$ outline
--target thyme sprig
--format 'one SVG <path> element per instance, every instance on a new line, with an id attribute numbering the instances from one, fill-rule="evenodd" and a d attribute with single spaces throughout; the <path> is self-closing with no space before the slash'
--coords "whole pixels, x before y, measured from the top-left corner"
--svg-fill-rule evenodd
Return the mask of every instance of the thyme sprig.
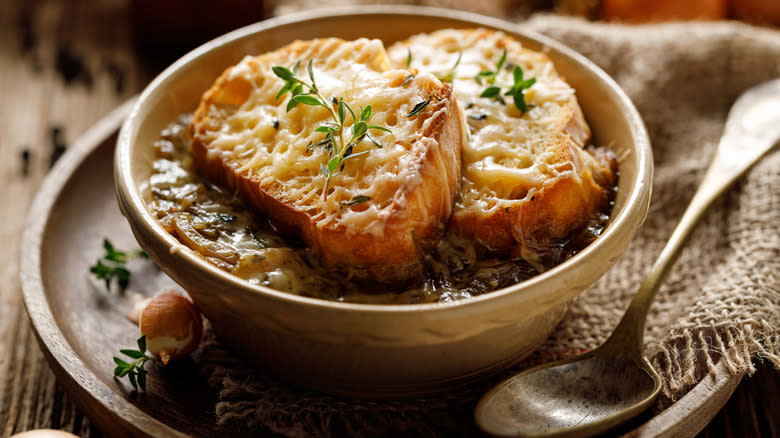
<path id="1" fill-rule="evenodd" d="M 489 86 L 478 96 L 496 100 L 502 104 L 506 104 L 503 96 L 511 96 L 516 108 L 523 113 L 528 109 L 528 105 L 525 100 L 525 95 L 522 91 L 529 89 L 532 85 L 536 83 L 536 78 L 523 79 L 523 70 L 519 65 L 515 65 L 512 69 L 512 85 L 506 86 L 507 90 L 502 95 L 501 92 L 503 87 L 496 84 L 496 78 L 504 65 L 506 61 L 506 50 L 505 48 L 496 66 L 495 70 L 485 70 L 478 73 L 474 76 L 474 80 L 481 84 L 483 79 Z"/>
<path id="2" fill-rule="evenodd" d="M 297 77 L 300 66 L 300 60 L 296 63 L 292 70 L 282 66 L 275 66 L 271 68 L 275 75 L 286 82 L 277 94 L 276 99 L 281 98 L 290 92 L 291 96 L 286 108 L 288 112 L 300 104 L 325 107 L 329 112 L 332 120 L 324 123 L 316 128 L 316 132 L 324 133 L 325 137 L 317 143 L 308 145 L 310 150 L 317 146 L 322 146 L 328 151 L 330 158 L 326 163 L 320 165 L 320 170 L 326 178 L 325 186 L 323 190 L 323 199 L 326 199 L 331 178 L 342 172 L 347 161 L 369 153 L 369 150 L 354 152 L 354 147 L 367 139 L 376 147 L 381 148 L 382 144 L 370 131 L 392 132 L 389 128 L 370 123 L 370 119 L 374 114 L 370 104 L 362 108 L 356 113 L 343 97 L 333 97 L 329 100 L 322 96 L 317 86 L 311 60 L 308 61 L 307 70 L 310 83 Z M 352 123 L 350 127 L 345 126 L 351 116 Z"/>
<path id="3" fill-rule="evenodd" d="M 512 71 L 513 84 L 508 86 L 504 86 L 496 84 L 496 78 L 506 61 L 507 52 L 505 48 L 502 55 L 496 65 L 496 69 L 482 71 L 474 76 L 474 80 L 481 84 L 485 81 L 489 86 L 479 95 L 483 98 L 489 98 L 505 104 L 504 96 L 512 96 L 515 107 L 524 114 L 527 109 L 527 105 L 523 91 L 529 88 L 537 82 L 535 78 L 524 79 L 524 74 L 522 68 L 515 64 Z M 502 88 L 508 89 L 502 95 Z"/>
<path id="4" fill-rule="evenodd" d="M 506 61 L 507 51 L 508 50 L 504 49 L 500 58 L 496 65 L 495 70 L 485 70 L 480 72 L 472 78 L 478 83 L 482 85 L 483 80 L 489 84 L 493 84 L 494 83 L 499 72 L 500 72 Z"/>
<path id="5" fill-rule="evenodd" d="M 527 111 L 528 106 L 525 100 L 524 91 L 530 88 L 536 82 L 535 78 L 524 79 L 524 74 L 522 68 L 516 64 L 512 68 L 513 83 L 510 85 L 502 85 L 496 83 L 498 75 L 505 66 L 507 58 L 507 51 L 505 48 L 494 69 L 490 70 L 484 70 L 471 77 L 457 76 L 456 70 L 461 61 L 462 55 L 460 51 L 455 62 L 448 72 L 441 74 L 434 74 L 441 82 L 453 82 L 454 79 L 460 79 L 467 80 L 472 79 L 481 85 L 487 83 L 487 87 L 480 93 L 480 97 L 495 100 L 502 104 L 507 104 L 503 96 L 511 96 L 514 104 L 517 109 L 523 113 Z M 418 109 L 415 105 L 416 113 L 413 109 L 409 116 L 419 113 L 431 100 L 427 100 L 418 104 L 423 106 Z M 411 52 L 409 52 L 407 58 L 408 63 L 411 59 Z"/>
<path id="6" fill-rule="evenodd" d="M 133 360 L 129 362 L 115 356 L 114 355 L 113 360 L 116 365 L 114 372 L 114 376 L 121 378 L 128 377 L 131 386 L 136 390 L 146 391 L 146 376 L 148 372 L 145 368 L 146 362 L 154 358 L 145 354 L 146 350 L 146 338 L 143 334 L 137 341 L 138 349 L 121 349 L 119 352 Z"/>
<path id="7" fill-rule="evenodd" d="M 126 251 L 128 252 L 117 250 L 107 238 L 104 238 L 103 243 L 105 254 L 102 258 L 98 259 L 94 266 L 90 266 L 90 272 L 98 279 L 105 281 L 106 289 L 110 290 L 111 281 L 116 276 L 118 285 L 122 292 L 126 289 L 130 281 L 131 273 L 126 264 L 130 259 L 137 258 L 149 259 L 149 254 L 142 250 Z"/>
<path id="8" fill-rule="evenodd" d="M 459 51 L 457 58 L 454 64 L 447 73 L 443 74 L 436 74 L 435 76 L 442 82 L 448 83 L 452 83 L 456 76 L 456 70 L 461 61 L 462 55 L 462 51 Z"/>

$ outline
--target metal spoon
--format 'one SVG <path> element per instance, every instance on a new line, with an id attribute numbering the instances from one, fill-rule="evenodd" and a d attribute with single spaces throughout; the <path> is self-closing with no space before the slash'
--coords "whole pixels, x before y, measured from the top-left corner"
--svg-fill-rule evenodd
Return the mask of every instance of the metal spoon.
<path id="1" fill-rule="evenodd" d="M 718 197 L 780 140 L 780 78 L 754 87 L 743 94 L 732 107 L 717 152 L 699 188 L 675 230 L 613 333 L 601 347 L 581 356 L 534 367 L 501 382 L 483 396 L 475 409 L 475 421 L 484 432 L 499 436 L 542 437 L 586 436 L 602 432 L 632 418 L 647 409 L 658 396 L 661 386 L 661 378 L 643 355 L 643 335 L 647 313 L 656 292 L 690 235 L 696 223 L 711 204 Z"/>

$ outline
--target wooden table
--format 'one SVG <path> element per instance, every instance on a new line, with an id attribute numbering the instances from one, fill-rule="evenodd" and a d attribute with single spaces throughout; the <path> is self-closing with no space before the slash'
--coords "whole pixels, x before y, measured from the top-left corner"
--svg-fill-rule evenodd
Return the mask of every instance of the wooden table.
<path id="1" fill-rule="evenodd" d="M 0 94 L 0 148 L 4 160 L 0 167 L 4 187 L 0 194 L 2 254 L 0 268 L 0 425 L 0 436 L 5 437 L 22 431 L 39 428 L 65 429 L 85 437 L 103 436 L 94 428 L 57 384 L 40 351 L 23 305 L 19 281 L 19 254 L 27 209 L 51 163 L 64 148 L 108 112 L 141 90 L 158 69 L 153 62 L 142 58 L 135 49 L 128 0 L 81 1 L 6 0 L 0 3 Z M 729 402 L 702 433 L 702 437 L 776 437 L 780 436 L 780 374 L 768 365 L 759 365 L 758 373 L 741 384 Z"/>

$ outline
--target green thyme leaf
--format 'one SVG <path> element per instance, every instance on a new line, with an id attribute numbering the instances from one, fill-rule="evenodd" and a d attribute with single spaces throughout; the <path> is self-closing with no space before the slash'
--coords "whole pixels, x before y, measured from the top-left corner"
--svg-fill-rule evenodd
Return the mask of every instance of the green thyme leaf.
<path id="1" fill-rule="evenodd" d="M 128 379 L 130 382 L 132 387 L 137 390 L 138 388 L 138 384 L 136 379 L 136 375 L 138 374 L 131 373 L 129 374 L 128 375 Z"/>
<path id="2" fill-rule="evenodd" d="M 103 245 L 106 252 L 104 259 L 120 262 L 124 262 L 126 255 L 122 252 L 116 250 L 112 244 L 108 239 L 104 238 Z"/>
<path id="3" fill-rule="evenodd" d="M 522 83 L 523 79 L 523 72 L 521 67 L 517 66 L 515 66 L 513 70 L 513 80 L 515 85 L 519 84 L 517 83 Z"/>
<path id="4" fill-rule="evenodd" d="M 367 123 L 363 121 L 359 121 L 353 128 L 353 135 L 352 133 L 353 138 L 358 138 L 362 136 L 367 132 L 368 128 L 368 127 Z"/>
<path id="5" fill-rule="evenodd" d="M 288 102 L 286 108 L 287 113 L 297 106 L 300 102 L 297 101 L 291 98 Z"/>
<path id="6" fill-rule="evenodd" d="M 389 128 L 382 126 L 370 124 L 366 126 L 368 126 L 368 129 L 379 130 L 385 132 L 392 133 L 392 132 Z"/>
<path id="7" fill-rule="evenodd" d="M 344 170 L 344 161 L 368 153 L 368 151 L 353 153 L 355 147 L 367 137 L 376 147 L 381 147 L 381 143 L 374 136 L 370 136 L 370 130 L 391 131 L 387 128 L 368 124 L 373 114 L 371 105 L 361 108 L 359 117 L 349 104 L 341 97 L 333 96 L 329 99 L 325 99 L 318 90 L 312 60 L 306 65 L 310 83 L 305 82 L 297 77 L 300 60 L 292 70 L 279 66 L 271 67 L 274 74 L 286 82 L 277 93 L 277 99 L 289 92 L 291 96 L 287 104 L 287 112 L 301 104 L 309 106 L 322 106 L 330 112 L 331 120 L 315 128 L 316 132 L 325 133 L 325 138 L 317 143 L 308 145 L 307 149 L 312 150 L 314 146 L 325 146 L 330 157 L 326 163 L 320 165 L 320 170 L 326 178 L 325 185 L 322 192 L 323 198 L 327 197 L 330 178 Z M 352 116 L 353 125 L 348 139 L 345 127 L 347 116 L 347 112 Z"/>
<path id="8" fill-rule="evenodd" d="M 430 102 L 430 97 L 420 102 L 415 105 L 410 112 L 405 116 L 410 117 L 411 117 L 420 113 Z"/>
<path id="9" fill-rule="evenodd" d="M 525 100 L 524 91 L 532 86 L 535 82 L 535 78 L 524 80 L 522 68 L 514 64 L 512 68 L 513 83 L 503 94 L 503 96 L 512 96 L 514 105 L 517 109 L 524 113 L 527 109 L 527 104 Z M 494 84 L 497 76 L 506 62 L 507 51 L 504 50 L 496 66 L 495 70 L 482 71 L 472 78 L 481 85 L 484 78 L 490 84 L 480 95 L 480 97 L 494 99 L 502 104 L 506 104 L 501 92 L 502 87 Z"/>
<path id="10" fill-rule="evenodd" d="M 379 148 L 383 148 L 383 146 L 381 142 L 374 136 L 370 133 L 367 133 L 366 138 L 373 144 L 377 147 Z"/>
<path id="11" fill-rule="evenodd" d="M 136 359 L 143 357 L 143 353 L 137 350 L 125 349 L 120 349 L 119 352 L 131 358 Z"/>
<path id="12" fill-rule="evenodd" d="M 412 117 L 418 114 L 424 110 L 434 98 L 439 101 L 443 100 L 435 94 L 431 93 L 427 99 L 416 104 L 412 109 L 406 116 L 408 117 Z"/>
<path id="13" fill-rule="evenodd" d="M 410 49 L 407 49 L 407 55 L 405 65 L 406 68 L 409 68 L 411 64 L 412 60 L 412 54 Z"/>
<path id="14" fill-rule="evenodd" d="M 131 273 L 127 268 L 125 264 L 131 259 L 136 258 L 142 258 L 149 259 L 149 254 L 142 250 L 126 252 L 116 249 L 112 243 L 106 238 L 104 238 L 103 245 L 105 252 L 104 256 L 96 261 L 94 265 L 90 266 L 89 271 L 94 275 L 96 279 L 105 281 L 106 290 L 110 290 L 111 283 L 112 279 L 116 278 L 121 292 L 129 285 Z"/>
<path id="15" fill-rule="evenodd" d="M 303 88 L 303 87 L 300 83 L 296 83 L 292 85 L 291 89 L 291 93 L 293 96 L 302 94 L 304 93 Z"/>
<path id="16" fill-rule="evenodd" d="M 344 98 L 340 98 L 338 104 L 338 116 L 340 125 L 343 125 L 346 115 L 346 105 L 343 99 Z"/>
<path id="17" fill-rule="evenodd" d="M 312 91 L 313 93 L 317 93 L 317 88 L 314 76 L 312 60 L 310 59 L 307 65 L 307 69 L 309 77 L 311 81 L 311 85 Z"/>
<path id="18" fill-rule="evenodd" d="M 327 106 L 321 100 L 316 97 L 309 95 L 305 94 L 301 94 L 295 96 L 291 98 L 291 101 L 296 101 L 297 103 L 301 103 L 306 105 L 315 106 Z"/>
<path id="19" fill-rule="evenodd" d="M 518 66 L 514 66 L 513 73 L 513 77 L 514 83 L 511 88 L 504 93 L 505 96 L 513 96 L 513 102 L 517 109 L 524 113 L 527 109 L 527 104 L 525 100 L 524 91 L 532 86 L 536 82 L 535 78 L 531 78 L 527 80 L 523 80 L 523 70 Z"/>
<path id="20" fill-rule="evenodd" d="M 504 64 L 506 60 L 507 55 L 507 51 L 508 50 L 504 49 L 501 57 L 497 64 L 497 65 L 495 70 L 496 74 L 500 71 Z"/>
<path id="21" fill-rule="evenodd" d="M 369 196 L 363 195 L 356 195 L 349 201 L 342 201 L 341 200 L 340 205 L 345 206 L 352 206 L 361 204 L 371 199 Z"/>
<path id="22" fill-rule="evenodd" d="M 373 115 L 372 108 L 370 104 L 363 108 L 362 108 L 360 113 L 359 120 L 362 121 L 366 121 L 370 119 Z"/>
<path id="23" fill-rule="evenodd" d="M 144 367 L 147 361 L 153 359 L 145 354 L 146 348 L 146 337 L 143 335 L 137 340 L 138 350 L 126 349 L 121 349 L 120 353 L 134 360 L 132 362 L 128 362 L 118 357 L 113 357 L 113 361 L 117 365 L 114 371 L 114 376 L 120 378 L 127 377 L 132 387 L 136 390 L 146 391 L 146 381 L 145 377 L 148 372 Z"/>
<path id="24" fill-rule="evenodd" d="M 147 371 L 144 369 L 140 369 L 138 373 L 137 374 L 137 381 L 138 385 L 142 391 L 146 392 L 146 379 Z"/>
<path id="25" fill-rule="evenodd" d="M 496 86 L 491 86 L 487 88 L 480 94 L 480 97 L 485 98 L 494 98 L 500 94 L 501 90 L 501 88 Z"/>
<path id="26" fill-rule="evenodd" d="M 267 244 L 264 240 L 259 237 L 257 232 L 253 227 L 249 226 L 248 225 L 245 229 L 245 233 L 251 236 L 252 239 L 257 243 L 260 248 L 267 248 Z M 140 350 L 140 345 L 139 348 Z"/>
<path id="27" fill-rule="evenodd" d="M 356 122 L 357 120 L 356 114 L 355 113 L 351 106 L 349 105 L 345 102 L 345 107 L 349 112 L 352 118 L 353 122 Z"/>
<path id="28" fill-rule="evenodd" d="M 124 290 L 128 287 L 131 275 L 131 273 L 128 269 L 124 267 L 119 266 L 114 268 L 114 275 L 117 279 L 118 284 L 120 288 L 120 290 Z"/>
<path id="29" fill-rule="evenodd" d="M 524 96 L 521 92 L 516 94 L 512 95 L 515 107 L 523 113 L 525 113 L 527 109 L 527 105 L 524 98 Z"/>
<path id="30" fill-rule="evenodd" d="M 106 289 L 110 289 L 110 282 L 113 276 L 113 269 L 105 265 L 99 260 L 94 265 L 90 267 L 90 272 L 95 275 L 96 278 L 104 280 L 106 285 Z"/>
<path id="31" fill-rule="evenodd" d="M 294 84 L 292 83 L 287 82 L 279 91 L 276 96 L 277 100 L 284 96 L 285 94 L 291 90 Z"/>
<path id="32" fill-rule="evenodd" d="M 331 175 L 335 173 L 338 168 L 341 161 L 340 157 L 338 156 L 333 156 L 327 163 L 327 171 L 329 175 Z"/>
<path id="33" fill-rule="evenodd" d="M 456 73 L 456 69 L 461 61 L 462 55 L 462 51 L 459 51 L 457 58 L 454 64 L 451 68 L 446 74 L 442 75 L 436 75 L 439 80 L 443 82 L 451 83 L 455 77 Z"/>
<path id="34" fill-rule="evenodd" d="M 290 70 L 282 66 L 273 66 L 272 69 L 273 73 L 278 77 L 286 81 L 295 81 L 295 74 Z"/>
<path id="35" fill-rule="evenodd" d="M 357 153 L 346 155 L 345 156 L 345 157 L 341 159 L 341 163 L 342 163 L 350 159 L 352 159 L 368 154 L 369 152 L 367 149 L 366 151 L 362 151 Z"/>

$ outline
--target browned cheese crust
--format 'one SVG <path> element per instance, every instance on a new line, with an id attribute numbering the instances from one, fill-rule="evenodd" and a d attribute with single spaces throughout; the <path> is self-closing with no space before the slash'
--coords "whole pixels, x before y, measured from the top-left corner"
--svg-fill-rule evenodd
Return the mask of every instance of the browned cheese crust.
<path id="1" fill-rule="evenodd" d="M 545 269 L 543 258 L 554 245 L 560 245 L 607 207 L 617 178 L 617 159 L 606 147 L 590 148 L 591 133 L 574 94 L 557 73 L 547 55 L 523 48 L 518 42 L 501 33 L 484 29 L 448 30 L 415 36 L 388 49 L 392 63 L 403 66 L 408 53 L 412 53 L 412 66 L 438 73 L 446 72 L 455 57 L 459 57 L 455 71 L 454 92 L 461 102 L 470 104 L 465 111 L 470 117 L 470 139 L 463 156 L 463 188 L 457 200 L 449 226 L 455 233 L 475 240 L 493 253 L 520 256 L 541 270 Z M 513 108 L 510 97 L 503 106 L 496 102 L 479 96 L 487 85 L 471 79 L 479 72 L 494 68 L 503 50 L 507 51 L 504 78 L 499 77 L 496 83 L 511 81 L 511 65 L 521 65 L 526 77 L 536 77 L 537 82 L 525 93 L 529 109 L 523 114 Z M 525 161 L 514 162 L 518 169 L 537 177 L 514 181 L 498 179 L 487 182 L 476 174 L 495 162 L 506 168 L 511 161 L 497 155 L 488 158 L 479 151 L 492 148 L 526 157 Z M 507 138 L 497 138 L 488 133 L 496 130 L 497 123 Z M 482 114 L 488 114 L 485 122 L 473 120 Z M 439 59 L 440 53 L 449 54 L 449 58 Z"/>
<path id="2" fill-rule="evenodd" d="M 273 52 L 243 61 L 244 74 L 234 74 L 237 67 L 228 68 L 203 96 L 190 125 L 193 138 L 192 153 L 194 166 L 201 175 L 219 185 L 236 192 L 257 210 L 265 214 L 282 233 L 299 238 L 317 253 L 326 266 L 338 266 L 357 276 L 369 276 L 381 282 L 396 285 L 408 283 L 421 275 L 423 254 L 435 246 L 451 213 L 460 180 L 460 154 L 463 131 L 458 107 L 450 87 L 432 79 L 417 78 L 404 85 L 409 71 L 390 71 L 384 51 L 377 54 L 358 46 L 351 62 L 383 74 L 378 83 L 400 93 L 413 86 L 416 98 L 397 108 L 389 108 L 381 102 L 371 102 L 376 113 L 395 114 L 386 119 L 397 124 L 392 129 L 408 123 L 417 135 L 397 137 L 393 141 L 407 152 L 400 155 L 387 155 L 386 160 L 402 160 L 397 163 L 381 163 L 389 169 L 401 169 L 405 179 L 381 176 L 382 189 L 374 188 L 371 199 L 363 204 L 345 207 L 341 203 L 360 193 L 358 188 L 350 192 L 340 185 L 352 182 L 367 190 L 372 184 L 369 179 L 375 176 L 369 165 L 397 148 L 372 149 L 368 155 L 349 162 L 344 168 L 349 180 L 336 176 L 329 183 L 340 190 L 323 198 L 321 191 L 325 184 L 325 176 L 308 173 L 283 181 L 264 176 L 255 168 L 246 165 L 247 159 L 235 154 L 218 153 L 214 141 L 214 132 L 224 127 L 230 116 L 249 100 L 259 84 L 274 80 L 273 95 L 284 83 L 269 70 L 275 65 L 291 66 L 298 59 L 305 65 L 311 58 L 317 70 L 327 73 L 333 62 L 333 56 L 346 42 L 334 39 L 299 41 Z M 301 141 L 318 126 L 314 111 L 318 109 L 300 105 L 291 111 L 306 111 L 300 123 Z M 289 189 L 303 184 L 297 180 L 319 184 L 319 195 L 308 197 L 305 203 L 291 197 Z M 435 94 L 440 100 L 433 99 L 422 113 L 409 119 L 406 115 L 414 105 L 430 94 Z M 275 95 L 261 99 L 284 114 L 289 95 L 276 100 Z M 362 214 L 360 223 L 349 222 L 347 214 Z M 291 146 L 310 155 L 304 143 Z"/>

